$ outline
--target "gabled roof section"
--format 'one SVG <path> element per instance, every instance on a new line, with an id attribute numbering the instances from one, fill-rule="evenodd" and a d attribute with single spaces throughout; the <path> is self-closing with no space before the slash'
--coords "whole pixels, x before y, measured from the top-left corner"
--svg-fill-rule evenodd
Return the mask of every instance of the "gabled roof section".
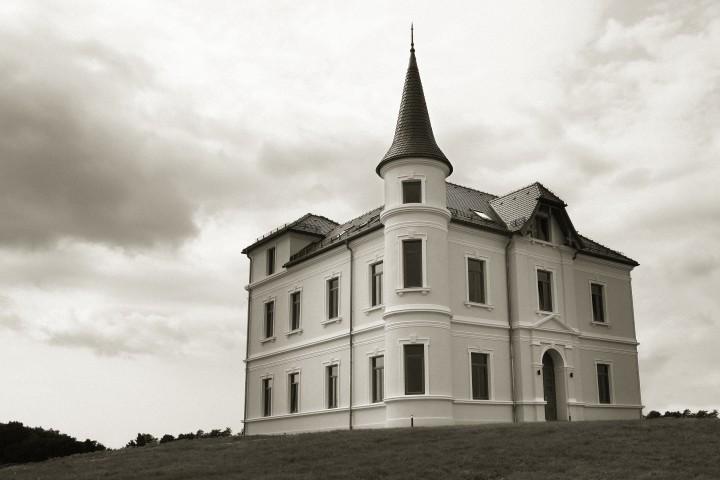
<path id="1" fill-rule="evenodd" d="M 506 225 L 507 229 L 514 232 L 522 229 L 535 212 L 539 201 L 544 200 L 562 207 L 566 206 L 565 202 L 539 182 L 535 183 L 500 197 L 494 199 L 489 203 L 493 209 Z"/>
<path id="2" fill-rule="evenodd" d="M 380 220 L 380 213 L 384 207 L 378 207 L 340 225 L 337 225 L 325 235 L 322 239 L 312 243 L 291 256 L 290 259 L 285 266 L 287 267 L 306 259 L 319 254 L 337 245 L 346 240 L 360 236 L 382 227 Z"/>
<path id="3" fill-rule="evenodd" d="M 323 216 L 307 213 L 293 222 L 287 223 L 279 227 L 256 239 L 254 243 L 246 247 L 242 251 L 243 255 L 247 253 L 252 249 L 285 233 L 290 231 L 312 235 L 323 238 L 339 224 Z"/>
<path id="4" fill-rule="evenodd" d="M 376 168 L 376 172 L 380 175 L 381 167 L 394 160 L 411 157 L 418 157 L 438 160 L 448 166 L 451 174 L 453 169 L 452 165 L 436 143 L 431 125 L 416 59 L 414 46 L 411 42 L 410 56 L 394 138 L 391 146 Z"/>

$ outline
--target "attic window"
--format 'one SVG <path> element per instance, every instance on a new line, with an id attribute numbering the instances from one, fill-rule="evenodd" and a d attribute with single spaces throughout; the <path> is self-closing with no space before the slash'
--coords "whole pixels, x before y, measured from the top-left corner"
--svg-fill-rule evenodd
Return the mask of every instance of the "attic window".
<path id="1" fill-rule="evenodd" d="M 550 242 L 550 224 L 548 216 L 538 214 L 535 217 L 533 233 L 534 238 L 540 240 Z"/>
<path id="2" fill-rule="evenodd" d="M 488 221 L 492 221 L 492 218 L 488 215 L 485 213 L 479 211 L 473 210 L 474 213 L 481 218 Z"/>

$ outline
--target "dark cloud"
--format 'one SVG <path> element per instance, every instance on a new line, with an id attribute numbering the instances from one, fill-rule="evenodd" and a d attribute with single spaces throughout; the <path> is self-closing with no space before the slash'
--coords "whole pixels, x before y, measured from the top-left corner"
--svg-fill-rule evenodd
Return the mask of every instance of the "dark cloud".
<path id="1" fill-rule="evenodd" d="M 151 68 L 138 58 L 120 53 L 97 42 L 74 42 L 65 40 L 46 31 L 27 36 L 0 33 L 0 73 L 4 79 L 0 86 L 0 192 L 0 243 L 21 246 L 47 245 L 67 237 L 124 246 L 146 246 L 161 242 L 176 243 L 196 233 L 191 202 L 167 173 L 169 153 L 182 159 L 180 152 L 169 152 L 158 144 L 154 129 L 142 117 L 142 95 L 152 91 L 154 80 Z"/>

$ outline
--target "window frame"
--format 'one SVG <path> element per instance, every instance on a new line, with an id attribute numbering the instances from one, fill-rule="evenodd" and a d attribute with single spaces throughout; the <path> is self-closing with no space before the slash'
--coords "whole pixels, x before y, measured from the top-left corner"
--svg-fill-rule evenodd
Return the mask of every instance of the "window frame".
<path id="1" fill-rule="evenodd" d="M 339 408 L 340 404 L 340 362 L 338 361 L 324 362 L 324 401 L 325 409 L 332 410 Z M 333 367 L 337 368 L 337 374 L 335 378 L 335 405 L 331 407 L 330 382 L 331 377 L 330 374 Z"/>
<path id="2" fill-rule="evenodd" d="M 330 275 L 325 278 L 325 320 L 321 323 L 325 325 L 336 322 L 341 321 L 341 275 L 339 273 Z M 337 312 L 335 316 L 331 316 L 330 301 L 330 284 L 333 280 L 337 280 L 337 299 L 336 304 L 337 308 Z"/>
<path id="3" fill-rule="evenodd" d="M 590 315 L 591 323 L 596 325 L 609 326 L 609 318 L 607 304 L 608 306 L 607 297 L 607 283 L 595 280 L 589 280 L 590 306 Z M 602 291 L 602 305 L 604 317 L 604 321 L 597 321 L 595 318 L 595 313 L 593 305 L 593 293 L 592 291 L 593 285 L 597 285 L 601 287 Z"/>
<path id="4" fill-rule="evenodd" d="M 424 199 L 423 191 L 424 187 L 422 180 L 414 178 L 409 178 L 401 181 L 401 189 L 402 205 L 413 205 L 422 204 Z M 417 185 L 419 189 L 419 202 L 406 201 L 406 191 L 405 187 L 410 184 Z"/>
<path id="5" fill-rule="evenodd" d="M 465 304 L 470 306 L 491 307 L 490 292 L 489 271 L 490 261 L 488 257 L 470 254 L 465 254 Z M 483 262 L 483 277 L 485 302 L 476 302 L 470 299 L 470 273 L 469 268 L 471 259 L 472 260 Z"/>
<path id="6" fill-rule="evenodd" d="M 493 351 L 476 347 L 468 347 L 468 363 L 469 393 L 468 398 L 476 402 L 492 401 L 494 398 L 494 381 L 493 370 L 494 358 Z M 473 386 L 473 375 L 472 368 L 473 364 L 472 359 L 473 354 L 479 354 L 486 355 L 487 361 L 486 367 L 487 371 L 487 392 L 488 398 L 484 399 L 478 399 L 474 397 Z"/>
<path id="7" fill-rule="evenodd" d="M 379 354 L 374 354 L 369 358 L 370 362 L 370 402 L 371 404 L 384 403 L 385 395 L 385 357 L 384 353 L 377 353 Z M 382 374 L 381 389 L 379 399 L 375 388 L 377 384 L 375 375 L 377 370 L 382 370 Z M 381 369 L 379 369 L 374 365 L 377 358 L 383 358 L 383 365 Z"/>
<path id="8" fill-rule="evenodd" d="M 400 345 L 401 370 L 403 377 L 403 395 L 413 397 L 427 395 L 430 390 L 429 365 L 429 339 L 412 339 L 408 340 L 399 340 Z M 405 354 L 405 347 L 410 346 L 421 345 L 424 347 L 423 352 L 424 357 L 423 368 L 423 378 L 424 388 L 423 393 L 407 393 L 407 380 Z"/>
<path id="9" fill-rule="evenodd" d="M 273 396 L 274 382 L 273 375 L 265 375 L 260 378 L 261 382 L 261 417 L 271 417 L 273 409 Z M 266 381 L 269 385 L 269 396 L 268 393 L 268 389 L 266 385 Z"/>
<path id="10" fill-rule="evenodd" d="M 275 297 L 271 297 L 263 302 L 263 332 L 262 342 L 270 341 L 276 339 L 276 324 L 275 320 L 277 315 L 276 314 L 276 301 Z M 268 305 L 272 303 L 272 330 L 271 335 L 268 335 Z"/>
<path id="11" fill-rule="evenodd" d="M 538 212 L 534 216 L 532 228 L 532 236 L 534 240 L 547 243 L 552 243 L 553 239 L 552 230 L 551 214 L 547 213 Z M 539 229 L 539 225 L 537 224 L 541 221 L 546 222 L 547 230 L 547 238 L 542 238 L 538 235 Z"/>
<path id="12" fill-rule="evenodd" d="M 534 288 L 536 297 L 537 313 L 544 314 L 557 314 L 558 312 L 557 292 L 556 283 L 556 273 L 555 269 L 540 265 L 535 265 L 535 277 Z M 538 273 L 541 271 L 548 272 L 550 273 L 550 292 L 551 310 L 544 310 L 540 304 L 539 281 L 539 277 Z"/>
<path id="13" fill-rule="evenodd" d="M 407 292 L 420 292 L 426 295 L 430 290 L 427 279 L 427 235 L 423 233 L 412 233 L 414 234 L 400 235 L 397 236 L 397 245 L 398 257 L 400 260 L 400 268 L 397 268 L 397 278 L 396 293 L 401 295 Z M 404 276 L 404 242 L 408 240 L 421 240 L 422 278 L 422 287 L 405 287 Z"/>
<path id="14" fill-rule="evenodd" d="M 288 335 L 302 332 L 302 288 L 296 288 L 289 291 L 288 296 L 288 314 L 289 312 Z M 298 313 L 297 326 L 293 329 L 294 317 L 294 298 L 297 294 L 299 298 L 298 307 Z"/>
<path id="15" fill-rule="evenodd" d="M 598 405 L 611 405 L 615 404 L 613 381 L 614 376 L 613 367 L 613 362 L 608 360 L 595 360 L 595 383 Z M 600 388 L 600 376 L 598 370 L 598 365 L 603 365 L 607 366 L 608 402 L 603 402 L 601 397 Z"/>
<path id="16" fill-rule="evenodd" d="M 287 371 L 288 387 L 288 414 L 296 414 L 300 412 L 300 401 L 301 379 L 301 373 L 299 369 Z M 296 385 L 297 385 L 296 398 L 295 397 L 296 403 L 295 408 L 293 411 L 292 398 L 292 390 L 293 384 L 292 382 L 293 376 L 297 376 L 297 380 Z"/>
<path id="17" fill-rule="evenodd" d="M 384 261 L 382 260 L 372 262 L 369 266 L 369 308 L 373 308 L 382 307 L 384 304 L 383 294 L 384 268 Z M 375 301 L 376 291 L 376 281 L 379 276 L 379 301 Z M 375 272 L 375 268 L 379 265 L 383 266 L 382 272 L 378 276 Z"/>
<path id="18" fill-rule="evenodd" d="M 398 185 L 398 203 L 401 205 L 408 205 L 410 206 L 423 204 L 427 202 L 426 195 L 426 176 L 421 174 L 417 174 L 413 173 L 408 175 L 401 175 L 397 177 Z M 407 181 L 419 181 L 421 185 L 421 203 L 404 203 L 404 197 L 403 182 Z"/>
<path id="19" fill-rule="evenodd" d="M 266 276 L 273 275 L 277 270 L 277 249 L 275 245 L 266 249 Z"/>

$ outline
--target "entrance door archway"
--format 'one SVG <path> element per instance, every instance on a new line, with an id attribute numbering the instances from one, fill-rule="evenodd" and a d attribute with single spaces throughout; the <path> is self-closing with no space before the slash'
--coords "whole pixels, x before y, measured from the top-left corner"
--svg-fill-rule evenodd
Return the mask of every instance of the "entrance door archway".
<path id="1" fill-rule="evenodd" d="M 568 420 L 569 416 L 567 400 L 568 387 L 565 368 L 565 362 L 563 357 L 557 350 L 550 348 L 543 353 L 542 357 L 543 389 L 544 399 L 546 403 L 545 408 L 545 421 Z"/>
<path id="2" fill-rule="evenodd" d="M 543 388 L 545 404 L 545 421 L 556 421 L 558 417 L 557 410 L 557 391 L 555 377 L 555 363 L 549 352 L 546 352 L 543 356 L 542 360 L 543 370 Z"/>

